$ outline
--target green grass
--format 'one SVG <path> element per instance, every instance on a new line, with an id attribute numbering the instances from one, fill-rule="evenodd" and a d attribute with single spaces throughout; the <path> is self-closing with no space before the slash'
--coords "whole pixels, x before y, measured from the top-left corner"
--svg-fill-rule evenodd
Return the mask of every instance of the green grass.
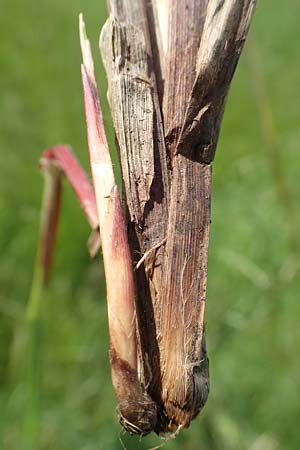
<path id="1" fill-rule="evenodd" d="M 28 329 L 26 325 L 26 305 L 32 279 L 38 235 L 42 180 L 37 167 L 41 151 L 47 146 L 59 143 L 70 143 L 84 166 L 88 166 L 79 64 L 78 13 L 83 10 L 93 47 L 101 95 L 105 103 L 106 80 L 99 61 L 97 46 L 99 30 L 105 19 L 105 2 L 86 0 L 47 0 L 43 2 L 2 0 L 0 19 L 0 74 L 1 98 L 0 121 L 0 382 L 0 448 L 6 450 L 26 450 L 32 439 L 32 450 L 79 450 L 122 449 L 120 436 L 127 449 L 147 449 L 162 441 L 151 436 L 142 441 L 123 435 L 117 422 L 108 362 L 108 342 L 103 269 L 100 260 L 90 261 L 85 245 L 89 230 L 69 187 L 65 186 L 57 252 L 50 287 L 43 296 L 34 339 L 38 346 L 35 362 L 38 369 L 39 394 L 29 406 L 26 380 Z M 208 403 L 199 418 L 175 440 L 166 444 L 166 449 L 207 450 L 298 450 L 300 446 L 298 423 L 300 415 L 300 362 L 299 358 L 300 326 L 299 240 L 297 234 L 300 225 L 299 182 L 300 154 L 299 99 L 298 90 L 300 67 L 298 43 L 300 8 L 298 0 L 276 1 L 259 2 L 250 38 L 254 41 L 275 126 L 276 144 L 274 148 L 267 147 L 261 128 L 262 122 L 253 87 L 253 70 L 246 51 L 237 72 L 228 102 L 214 168 L 212 218 L 207 311 L 207 337 L 211 368 L 211 393 Z M 280 183 L 270 156 L 275 151 L 287 191 L 289 214 L 278 192 Z M 108 109 L 105 105 L 105 119 L 109 127 L 109 140 L 114 143 Z M 31 427 L 31 419 L 38 422 L 38 431 Z M 33 418 L 36 407 L 39 415 Z"/>

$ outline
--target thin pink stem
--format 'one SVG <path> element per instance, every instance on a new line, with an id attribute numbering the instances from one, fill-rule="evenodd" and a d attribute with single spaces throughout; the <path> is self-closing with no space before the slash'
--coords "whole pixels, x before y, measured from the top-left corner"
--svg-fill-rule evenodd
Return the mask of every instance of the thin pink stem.
<path id="1" fill-rule="evenodd" d="M 55 245 L 60 211 L 61 197 L 61 190 L 62 176 L 64 175 L 69 182 L 93 231 L 92 237 L 88 244 L 91 256 L 96 254 L 100 247 L 99 225 L 98 214 L 95 196 L 93 188 L 86 174 L 74 156 L 70 148 L 64 145 L 60 145 L 49 148 L 44 151 L 40 161 L 40 167 L 45 177 L 45 184 L 42 208 L 41 219 L 40 242 L 38 262 L 40 268 L 43 284 L 47 283 L 52 263 Z"/>
<path id="2" fill-rule="evenodd" d="M 52 263 L 56 239 L 61 203 L 61 182 L 62 174 L 61 170 L 53 165 L 49 164 L 46 159 L 41 162 L 41 169 L 45 178 L 44 190 L 41 211 L 40 238 L 37 263 L 37 269 L 40 275 L 42 287 L 46 285 L 48 281 Z"/>
<path id="3" fill-rule="evenodd" d="M 97 208 L 94 190 L 85 172 L 80 165 L 69 147 L 62 145 L 52 147 L 45 150 L 42 156 L 41 163 L 46 159 L 49 165 L 51 163 L 58 166 L 64 174 L 72 187 L 76 196 L 78 199 L 89 224 L 93 230 L 97 229 L 99 225 L 98 213 Z"/>

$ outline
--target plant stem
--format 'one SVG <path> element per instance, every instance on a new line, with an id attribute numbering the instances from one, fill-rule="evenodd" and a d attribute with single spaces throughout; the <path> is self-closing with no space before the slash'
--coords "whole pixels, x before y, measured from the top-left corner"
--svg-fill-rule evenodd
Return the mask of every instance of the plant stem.
<path id="1" fill-rule="evenodd" d="M 56 166 L 45 163 L 41 166 L 45 176 L 45 184 L 41 211 L 40 228 L 40 240 L 38 248 L 32 284 L 26 310 L 25 329 L 25 343 L 26 347 L 24 368 L 25 372 L 24 376 L 25 384 L 25 402 L 23 426 L 23 440 L 25 449 L 32 450 L 37 449 L 38 438 L 39 434 L 39 400 L 41 369 L 41 347 L 40 349 L 41 328 L 40 309 L 50 271 L 56 237 L 61 198 L 61 185 L 62 171 Z"/>

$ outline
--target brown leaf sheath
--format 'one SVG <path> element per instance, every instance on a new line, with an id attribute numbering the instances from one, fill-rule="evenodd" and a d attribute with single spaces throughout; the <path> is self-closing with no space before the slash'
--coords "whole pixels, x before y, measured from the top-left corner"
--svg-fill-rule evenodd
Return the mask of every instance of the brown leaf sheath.
<path id="1" fill-rule="evenodd" d="M 182 129 L 179 143 L 175 149 L 173 167 L 169 222 L 167 235 L 165 281 L 163 285 L 164 310 L 162 316 L 166 322 L 162 328 L 166 331 L 160 343 L 162 376 L 162 396 L 168 416 L 176 424 L 187 426 L 203 405 L 207 397 L 209 388 L 208 373 L 208 361 L 205 348 L 204 325 L 204 308 L 206 296 L 206 287 L 210 210 L 211 170 L 210 163 L 216 145 L 227 92 L 247 33 L 255 2 L 250 0 L 240 1 L 226 1 L 221 2 L 209 1 L 198 56 L 195 51 L 197 43 L 191 39 L 187 56 L 178 52 L 170 56 L 171 75 L 166 78 L 171 80 L 171 95 L 166 89 L 164 101 L 168 107 L 164 116 L 172 125 L 168 125 L 166 137 L 172 154 L 173 146 L 172 138 L 176 141 L 179 135 L 175 129 Z M 190 24 L 187 19 L 186 25 L 179 20 L 180 26 L 169 24 L 169 36 L 175 35 L 174 39 L 185 42 L 183 36 L 193 36 L 189 28 Z M 172 66 L 174 60 L 178 61 L 183 81 L 181 86 L 175 88 L 181 93 L 177 96 L 172 88 L 175 78 Z M 188 67 L 196 68 L 196 79 L 192 86 Z M 199 149 L 199 144 L 203 138 L 205 142 L 203 149 Z M 187 110 L 185 117 L 177 112 Z M 199 26 L 202 18 L 198 11 Z M 181 318 L 183 327 L 178 327 Z M 185 47 L 178 45 L 181 52 Z M 175 385 L 174 379 L 180 380 Z M 202 9 L 206 8 L 205 1 Z"/>
<path id="2" fill-rule="evenodd" d="M 100 41 L 102 56 L 108 75 L 109 89 L 109 99 L 116 132 L 122 167 L 124 167 L 123 176 L 126 205 L 129 211 L 128 218 L 129 240 L 133 262 L 135 266 L 145 253 L 149 255 L 135 273 L 136 289 L 138 293 L 137 303 L 137 314 L 139 326 L 139 349 L 142 370 L 141 378 L 155 402 L 160 403 L 160 380 L 159 353 L 156 335 L 160 317 L 159 310 L 161 303 L 159 296 L 163 276 L 162 271 L 163 267 L 164 245 L 157 246 L 165 237 L 168 214 L 169 178 L 165 146 L 155 90 L 155 84 L 147 47 L 142 31 L 134 25 L 129 26 L 116 20 L 109 20 L 102 31 Z M 143 175 L 144 168 L 148 166 L 150 157 L 154 164 L 152 168 L 152 181 L 145 190 Z M 145 203 L 145 195 L 140 199 L 140 192 L 147 193 L 148 198 Z M 142 55 L 142 65 L 135 62 Z M 126 177 L 126 173 L 130 174 L 131 183 Z"/>
<path id="3" fill-rule="evenodd" d="M 205 20 L 207 5 L 207 0 L 174 0 L 169 3 L 168 28 L 168 42 L 165 69 L 166 76 L 163 99 L 163 112 L 167 150 L 172 160 L 172 178 L 164 273 L 165 277 L 161 288 L 163 300 L 161 314 L 162 319 L 159 338 L 162 399 L 171 426 L 187 426 L 203 406 L 207 399 L 209 388 L 208 360 L 205 346 L 204 323 L 204 312 L 206 297 L 206 290 L 210 213 L 211 167 L 199 163 L 191 151 L 187 157 L 175 153 L 190 95 L 196 75 L 197 56 Z"/>
<path id="4" fill-rule="evenodd" d="M 182 361 L 184 335 L 188 342 L 198 340 L 193 344 L 195 348 L 191 358 L 190 368 L 203 358 L 201 350 L 203 323 L 197 323 L 203 319 L 206 279 L 210 191 L 210 168 L 200 165 L 196 167 L 191 163 L 187 169 L 184 163 L 173 169 L 172 189 L 177 189 L 173 195 L 174 203 L 169 202 L 174 214 L 170 218 L 169 231 L 166 232 L 168 250 L 166 259 L 156 260 L 155 250 L 152 257 L 147 258 L 145 276 L 141 284 L 144 288 L 138 289 L 139 295 L 138 303 L 145 305 L 142 310 L 143 318 L 142 325 L 147 322 L 155 324 L 155 335 L 151 334 L 151 339 L 158 347 L 153 347 L 152 356 L 148 361 L 152 377 L 149 392 L 161 407 L 161 417 L 165 416 L 165 410 L 171 390 L 180 405 L 185 394 L 178 395 L 173 382 L 172 389 L 168 390 L 165 372 L 170 369 L 169 375 L 172 379 L 175 370 L 173 365 L 177 360 L 174 355 L 174 342 L 178 344 L 178 372 L 182 371 L 178 379 L 187 380 L 185 384 L 178 383 L 178 390 L 187 390 L 187 382 L 191 384 L 188 395 L 192 398 L 191 389 L 199 385 L 191 376 L 193 369 L 185 373 L 186 361 Z M 126 104 L 129 100 L 123 96 L 117 101 L 116 91 L 117 87 L 116 78 L 110 67 L 111 62 L 121 57 L 119 54 L 123 48 L 130 49 L 130 56 L 136 52 L 125 38 L 122 44 L 115 36 L 115 29 L 119 27 L 129 32 L 134 26 L 110 21 L 115 28 L 106 25 L 102 32 L 101 47 L 104 63 L 108 74 L 109 90 L 109 98 L 115 102 L 111 104 L 118 143 L 118 132 L 122 125 L 129 133 L 133 131 L 128 122 L 128 114 L 120 118 L 120 104 Z M 175 79 L 170 81 L 175 72 L 169 69 L 169 82 L 163 98 L 168 100 L 169 113 L 173 115 L 173 108 L 184 113 L 196 73 L 196 59 L 200 38 L 196 30 L 192 48 L 189 43 L 189 57 L 188 64 L 181 72 L 182 80 Z M 197 403 L 197 411 L 203 404 L 207 396 L 208 386 L 207 362 L 206 358 L 201 376 L 205 373 L 203 388 L 195 400 L 190 398 L 190 402 Z M 192 307 L 191 319 L 195 322 L 187 328 L 183 320 L 178 321 L 178 310 L 185 308 L 184 317 L 189 318 L 188 308 L 198 294 L 200 298 L 196 309 Z M 189 420 L 178 418 L 174 419 L 172 410 L 167 419 L 160 424 L 162 429 L 182 424 L 188 425 Z M 203 14 L 195 8 L 194 20 L 192 28 L 200 31 L 203 27 Z M 162 264 L 161 271 L 166 269 L 164 278 L 160 278 L 157 284 L 153 284 L 153 270 L 158 264 Z M 181 288 L 188 289 L 187 307 L 183 307 L 181 297 L 175 294 L 180 282 Z M 190 279 L 185 271 L 182 281 L 179 274 L 184 264 L 191 275 L 195 275 L 195 282 L 191 288 L 188 283 Z M 149 338 L 148 327 L 140 327 L 142 349 Z M 133 157 L 137 157 L 139 150 L 136 134 L 132 133 L 134 141 L 132 147 Z M 169 37 L 171 49 L 175 51 L 176 29 L 173 36 Z M 167 327 L 172 326 L 172 336 L 179 336 L 172 344 Z M 188 31 L 183 29 L 182 43 L 186 44 L 188 39 Z M 183 26 L 179 19 L 185 9 L 185 3 L 177 18 L 176 26 Z M 189 228 L 184 215 L 185 210 L 192 212 L 189 220 Z M 145 287 L 148 283 L 151 298 L 147 305 L 145 299 L 149 299 Z M 175 316 L 168 323 L 168 307 Z M 137 13 L 133 19 L 130 14 L 126 15 L 138 26 Z M 191 74 L 187 82 L 184 77 L 188 67 Z M 121 161 L 128 165 L 128 159 L 121 153 Z M 174 290 L 170 289 L 174 275 L 178 282 L 174 284 Z M 117 48 L 113 52 L 108 50 L 112 42 Z M 183 85 L 181 91 L 177 93 L 177 85 L 182 81 Z M 124 20 L 127 5 L 119 16 Z M 192 405 L 186 405 L 193 410 L 188 416 L 196 415 Z M 177 196 L 179 192 L 183 201 L 177 202 Z M 156 242 L 161 241 L 164 236 L 159 234 Z M 131 109 L 135 111 L 136 106 L 132 100 Z M 180 64 L 176 66 L 175 75 L 180 69 Z M 126 197 L 132 194 L 126 189 L 125 180 Z M 195 245 L 189 245 L 190 239 L 194 240 Z M 180 260 L 187 255 L 189 261 Z M 184 114 L 177 117 L 182 122 Z M 173 225 L 177 222 L 180 231 Z M 188 24 L 188 13 L 184 17 Z M 166 383 L 166 389 L 162 388 L 162 383 Z M 173 17 L 169 18 L 173 27 Z M 181 50 L 181 58 L 186 52 Z M 190 70 L 193 62 L 195 70 Z M 200 272 L 201 265 L 206 269 Z M 161 220 L 166 214 L 158 216 Z M 185 97 L 181 96 L 185 88 Z M 203 192 L 194 186 L 203 188 Z M 149 304 L 153 306 L 153 311 L 149 308 Z M 147 215 L 144 222 L 147 226 Z M 197 264 L 199 258 L 202 264 Z M 195 367 L 194 372 L 200 371 Z M 182 177 L 182 170 L 186 172 Z M 203 182 L 199 184 L 199 177 Z M 171 257 L 176 254 L 176 258 Z"/>
<path id="5" fill-rule="evenodd" d="M 161 314 L 162 315 L 159 342 L 162 377 L 162 397 L 167 414 L 172 424 L 186 427 L 203 406 L 207 398 L 209 389 L 208 368 L 208 361 L 205 347 L 204 324 L 204 312 L 206 296 L 206 289 L 210 212 L 211 167 L 180 155 L 176 155 L 174 163 L 169 222 L 165 264 L 165 279 L 161 288 L 163 301 Z"/>
<path id="6" fill-rule="evenodd" d="M 172 0 L 169 5 L 168 24 L 168 40 L 165 67 L 165 81 L 163 101 L 163 111 L 165 134 L 168 152 L 172 158 L 175 151 L 177 142 L 180 134 L 191 91 L 196 77 L 196 62 L 206 14 L 207 4 L 207 0 Z"/>
<path id="7" fill-rule="evenodd" d="M 211 163 L 215 151 L 227 93 L 249 26 L 256 0 L 162 0 L 163 14 L 159 10 L 160 2 L 156 0 L 110 0 L 111 17 L 101 33 L 100 46 L 108 77 L 110 102 L 120 154 L 128 215 L 129 242 L 132 256 L 136 264 L 136 250 L 146 255 L 144 263 L 136 272 L 137 297 L 137 315 L 139 326 L 139 352 L 142 357 L 142 376 L 149 394 L 158 406 L 158 423 L 155 431 L 163 431 L 178 426 L 186 428 L 205 403 L 209 391 L 208 362 L 205 345 L 204 324 L 210 215 Z M 145 161 L 154 171 L 150 172 L 151 183 L 147 182 Z M 147 106 L 148 115 L 141 107 L 141 103 Z M 164 140 L 160 133 L 164 125 Z M 151 128 L 151 119 L 154 125 L 154 133 Z M 163 126 L 159 119 L 162 112 Z M 152 156 L 154 164 L 148 162 Z"/>
<path id="8" fill-rule="evenodd" d="M 249 28 L 256 4 L 256 0 L 227 0 L 222 2 L 210 1 L 208 5 L 206 19 L 197 59 L 197 75 L 190 96 L 189 103 L 187 108 L 177 151 L 184 154 L 193 150 L 199 160 L 209 163 L 213 160 L 217 144 L 225 103 L 230 86 Z"/>
<path id="9" fill-rule="evenodd" d="M 153 124 L 153 105 L 151 93 L 151 82 L 147 68 L 147 54 L 145 48 L 143 34 L 133 27 L 123 27 L 112 21 L 106 24 L 103 30 L 103 36 L 114 37 L 104 44 L 107 51 L 103 60 L 107 70 L 111 75 L 109 100 L 116 131 L 116 136 L 119 148 L 125 189 L 131 195 L 126 197 L 131 221 L 141 225 L 145 206 L 150 198 L 150 190 L 154 175 Z M 107 26 L 109 30 L 105 31 Z"/>

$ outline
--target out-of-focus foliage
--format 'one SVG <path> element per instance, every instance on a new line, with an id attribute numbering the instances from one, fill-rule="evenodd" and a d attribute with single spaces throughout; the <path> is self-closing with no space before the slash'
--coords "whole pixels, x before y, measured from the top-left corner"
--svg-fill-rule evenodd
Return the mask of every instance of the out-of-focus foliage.
<path id="1" fill-rule="evenodd" d="M 300 227 L 299 180 L 300 167 L 299 86 L 300 73 L 299 42 L 300 6 L 298 0 L 276 1 L 259 2 L 249 40 L 239 66 L 228 101 L 214 168 L 213 199 L 207 311 L 207 341 L 211 367 L 211 392 L 209 401 L 198 419 L 175 440 L 166 443 L 167 449 L 238 450 L 298 450 L 300 446 L 298 423 L 300 415 L 300 325 L 300 267 L 298 231 Z M 87 169 L 88 163 L 79 66 L 80 60 L 77 19 L 80 11 L 84 12 L 97 64 L 97 73 L 111 145 L 113 145 L 113 133 L 105 99 L 106 83 L 97 48 L 98 35 L 106 14 L 105 2 L 93 0 L 46 0 L 42 1 L 2 0 L 0 18 L 0 167 L 0 449 L 24 450 L 25 415 L 30 413 L 25 394 L 24 377 L 26 362 L 25 309 L 31 283 L 37 242 L 42 180 L 37 167 L 40 153 L 48 145 L 69 142 Z M 85 245 L 89 230 L 69 187 L 65 186 L 62 217 L 52 281 L 43 299 L 38 332 L 35 337 L 38 349 L 37 357 L 40 375 L 39 432 L 35 450 L 110 450 L 122 448 L 121 439 L 127 449 L 146 449 L 163 442 L 153 436 L 141 441 L 122 434 L 117 421 L 108 363 L 108 342 L 103 271 L 100 259 L 90 262 Z M 267 96 L 264 101 L 253 94 L 260 91 L 263 79 Z M 276 131 L 269 127 L 268 110 L 270 106 Z"/>

